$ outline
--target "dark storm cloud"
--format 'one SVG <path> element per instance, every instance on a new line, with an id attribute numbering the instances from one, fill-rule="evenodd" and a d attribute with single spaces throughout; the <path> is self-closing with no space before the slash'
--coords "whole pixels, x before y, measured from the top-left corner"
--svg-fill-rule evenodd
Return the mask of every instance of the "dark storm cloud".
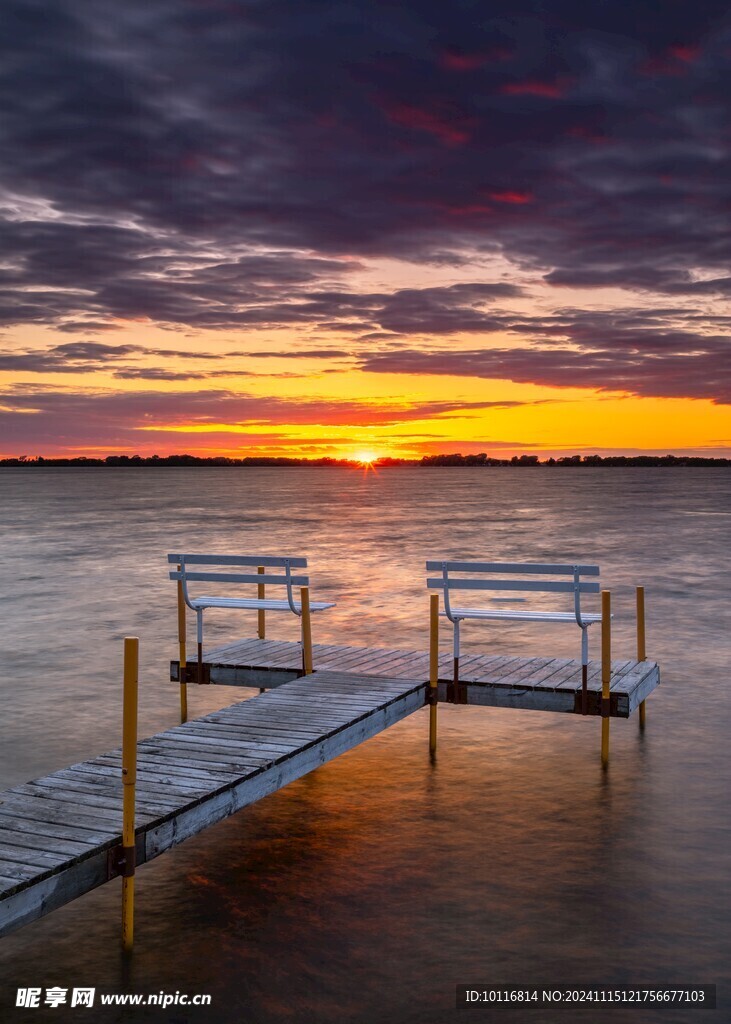
<path id="1" fill-rule="evenodd" d="M 425 343 L 417 349 L 402 342 L 390 346 L 386 338 L 379 349 L 360 352 L 360 368 L 373 372 L 447 375 L 510 380 L 556 387 L 584 387 L 602 390 L 620 390 L 641 396 L 706 398 L 723 405 L 731 402 L 731 366 L 727 317 L 696 314 L 686 308 L 671 308 L 650 310 L 636 308 L 618 309 L 611 312 L 563 309 L 550 316 L 527 318 L 505 313 L 500 315 L 502 330 L 521 338 L 521 343 L 509 349 L 503 346 L 456 350 Z M 692 330 L 676 326 L 686 320 L 693 326 Z"/>
<path id="2" fill-rule="evenodd" d="M 447 351 L 404 349 L 367 355 L 362 361 L 362 368 L 374 372 L 406 374 L 428 374 L 511 380 L 520 383 L 533 383 L 553 387 L 593 388 L 602 391 L 623 391 L 640 396 L 705 398 L 721 404 L 731 403 L 731 364 L 728 358 L 728 339 L 685 335 L 636 335 L 633 343 L 626 337 L 623 344 L 601 347 L 601 343 L 591 343 L 575 348 L 558 345 L 542 348 L 538 346 Z"/>
<path id="3" fill-rule="evenodd" d="M 370 296 L 351 295 L 341 280 L 362 258 L 383 254 L 458 268 L 469 251 L 501 252 L 556 286 L 611 287 L 702 298 L 729 294 L 731 170 L 728 147 L 731 38 L 727 4 L 718 0 L 579 4 L 577 0 L 469 2 L 335 3 L 256 0 L 201 3 L 185 0 L 113 5 L 107 0 L 8 0 L 3 9 L 5 57 L 0 64 L 0 143 L 5 221 L 0 238 L 0 323 L 54 323 L 67 331 L 85 319 L 112 330 L 106 317 L 217 329 L 284 325 L 412 334 L 500 331 L 501 319 L 482 307 L 502 293 L 425 289 Z M 602 347 L 610 381 L 633 377 L 642 394 L 676 386 L 650 353 L 637 352 L 629 363 L 617 337 Z M 705 393 L 724 350 L 714 347 L 697 356 L 687 393 Z M 541 379 L 563 370 L 555 352 L 534 365 Z"/>

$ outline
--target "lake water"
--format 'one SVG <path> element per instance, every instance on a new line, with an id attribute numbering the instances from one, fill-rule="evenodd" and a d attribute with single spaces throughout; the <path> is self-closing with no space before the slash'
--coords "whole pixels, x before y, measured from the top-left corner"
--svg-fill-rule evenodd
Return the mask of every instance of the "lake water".
<path id="1" fill-rule="evenodd" d="M 119 882 L 108 885 L 0 941 L 0 1020 L 117 1020 L 427 1024 L 453 1020 L 456 983 L 540 986 L 719 984 L 719 1009 L 712 1015 L 689 1009 L 501 1008 L 466 1012 L 467 1021 L 650 1021 L 731 1020 L 729 782 L 731 766 L 729 664 L 731 473 L 721 469 L 394 469 L 371 472 L 306 467 L 290 469 L 3 470 L 0 476 L 2 708 L 0 790 L 120 745 L 121 637 L 134 633 L 142 644 L 140 735 L 150 735 L 177 723 L 178 685 L 168 682 L 168 660 L 177 656 L 174 585 L 167 580 L 166 552 L 177 550 L 306 554 L 310 559 L 313 597 L 336 599 L 338 608 L 314 618 L 314 641 L 426 647 L 428 621 L 424 558 L 458 556 L 521 561 L 598 561 L 615 610 L 614 655 L 634 657 L 634 584 L 647 588 L 648 656 L 661 662 L 662 684 L 648 702 L 647 730 L 640 736 L 636 718 L 611 723 L 611 770 L 599 770 L 599 720 L 536 712 L 441 706 L 438 761 L 427 758 L 427 711 L 417 713 L 383 734 L 141 868 L 138 874 L 135 955 L 130 969 L 119 956 Z M 213 1005 L 196 1010 L 14 1009 L 17 986 L 95 986 L 98 992 L 208 993 Z M 463 652 L 578 655 L 578 630 L 568 627 L 467 624 Z M 191 718 L 254 694 L 234 687 L 189 687 Z M 253 615 L 210 614 L 206 638 L 215 641 L 254 633 Z M 269 635 L 295 639 L 295 617 L 270 616 Z"/>

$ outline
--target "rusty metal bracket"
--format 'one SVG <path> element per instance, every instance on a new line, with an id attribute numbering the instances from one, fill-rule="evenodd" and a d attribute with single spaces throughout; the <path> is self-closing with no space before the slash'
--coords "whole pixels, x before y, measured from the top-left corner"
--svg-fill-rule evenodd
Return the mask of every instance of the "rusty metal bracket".
<path id="1" fill-rule="evenodd" d="M 455 684 L 454 681 L 449 681 L 447 685 L 446 702 L 454 704 L 467 704 L 467 686 L 461 680 Z"/>
<path id="2" fill-rule="evenodd" d="M 587 712 L 588 716 L 618 717 L 627 717 L 619 713 L 619 694 L 611 693 L 609 699 L 602 698 L 600 694 L 595 691 L 589 691 L 587 697 Z M 576 714 L 584 714 L 581 689 L 574 693 L 574 705 L 573 712 Z M 601 709 L 606 700 L 606 713 Z"/>
<path id="3" fill-rule="evenodd" d="M 107 853 L 107 881 L 120 876 L 124 878 L 134 877 L 136 864 L 136 849 L 134 846 L 126 847 L 119 845 L 109 849 Z"/>
<path id="4" fill-rule="evenodd" d="M 189 684 L 196 684 L 199 682 L 198 675 L 198 662 L 187 662 L 182 671 L 182 679 L 180 679 L 180 667 L 178 667 L 178 681 Z M 201 666 L 201 675 L 200 684 L 207 685 L 211 683 L 211 664 L 203 662 Z"/>

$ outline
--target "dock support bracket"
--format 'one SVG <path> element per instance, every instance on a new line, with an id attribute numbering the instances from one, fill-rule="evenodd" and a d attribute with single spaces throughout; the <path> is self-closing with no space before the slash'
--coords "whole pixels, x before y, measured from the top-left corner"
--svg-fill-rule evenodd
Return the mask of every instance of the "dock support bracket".
<path id="1" fill-rule="evenodd" d="M 132 846 L 128 847 L 119 845 L 109 849 L 107 856 L 107 882 L 116 877 L 129 878 L 134 877 L 136 866 L 136 847 Z"/>

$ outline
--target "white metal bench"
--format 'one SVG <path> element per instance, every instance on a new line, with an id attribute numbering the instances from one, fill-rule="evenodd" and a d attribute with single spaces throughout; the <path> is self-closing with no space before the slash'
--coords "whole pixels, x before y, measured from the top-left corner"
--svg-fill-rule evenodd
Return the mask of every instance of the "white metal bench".
<path id="1" fill-rule="evenodd" d="M 229 609 L 250 609 L 258 611 L 258 636 L 263 639 L 265 634 L 264 616 L 267 611 L 289 611 L 301 618 L 302 628 L 303 668 L 306 674 L 312 671 L 312 650 L 310 613 L 334 607 L 334 602 L 310 602 L 309 597 L 309 575 L 294 575 L 293 570 L 307 568 L 307 558 L 289 556 L 194 554 L 168 554 L 168 562 L 178 566 L 169 573 L 170 579 L 178 582 L 179 608 L 179 638 L 181 645 L 181 685 L 185 663 L 185 605 L 194 611 L 197 617 L 198 681 L 202 680 L 203 611 L 210 608 Z M 188 585 L 192 582 L 257 585 L 257 597 L 190 595 Z M 278 598 L 265 597 L 267 586 L 286 587 L 286 597 Z M 221 567 L 239 567 L 256 567 L 256 573 L 220 571 Z M 300 588 L 299 601 L 295 597 L 294 588 Z M 282 572 L 268 572 L 277 569 Z"/>
<path id="2" fill-rule="evenodd" d="M 454 685 L 459 684 L 460 623 L 465 620 L 509 620 L 540 622 L 576 623 L 581 629 L 582 690 L 585 698 L 587 686 L 588 664 L 588 630 L 591 625 L 601 621 L 602 614 L 583 610 L 581 606 L 581 595 L 600 593 L 599 580 L 584 581 L 581 577 L 599 577 L 599 566 L 581 564 L 432 561 L 426 563 L 427 572 L 439 572 L 440 576 L 426 579 L 428 589 L 443 591 L 444 609 L 443 613 L 453 624 Z M 451 593 L 458 590 L 511 592 L 562 593 L 573 595 L 573 608 L 569 611 L 558 611 L 540 608 L 527 610 L 456 607 L 452 604 Z M 502 579 L 489 578 L 495 573 L 518 578 Z M 569 579 L 547 580 L 539 577 L 562 576 Z"/>

